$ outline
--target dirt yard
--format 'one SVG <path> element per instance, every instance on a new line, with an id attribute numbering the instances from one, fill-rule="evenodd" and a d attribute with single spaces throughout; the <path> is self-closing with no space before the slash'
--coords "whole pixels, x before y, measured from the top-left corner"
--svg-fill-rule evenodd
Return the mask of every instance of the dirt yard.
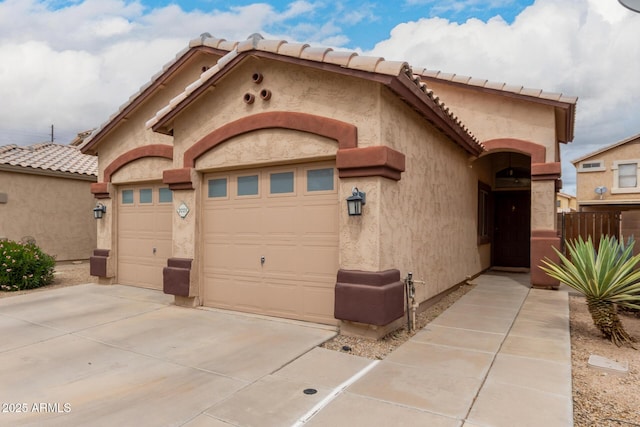
<path id="1" fill-rule="evenodd" d="M 593 325 L 583 297 L 570 295 L 570 309 L 574 411 L 574 427 L 621 427 L 640 426 L 640 351 L 627 347 L 619 348 L 603 339 Z M 377 341 L 340 336 L 323 344 L 325 348 L 342 351 L 344 346 L 349 346 L 349 353 L 373 359 L 382 359 L 411 336 L 406 330 L 400 330 L 391 334 L 383 340 Z M 0 292 L 0 298 L 27 293 L 92 282 L 87 261 L 79 264 L 62 264 L 57 266 L 54 283 L 46 287 L 29 291 L 9 292 Z M 463 285 L 417 316 L 417 329 L 421 328 L 434 319 L 474 286 Z M 628 362 L 630 372 L 623 376 L 606 373 L 589 367 L 587 362 L 592 353 L 622 363 Z M 640 315 L 635 314 L 621 313 L 622 322 L 629 333 L 640 341 Z"/>

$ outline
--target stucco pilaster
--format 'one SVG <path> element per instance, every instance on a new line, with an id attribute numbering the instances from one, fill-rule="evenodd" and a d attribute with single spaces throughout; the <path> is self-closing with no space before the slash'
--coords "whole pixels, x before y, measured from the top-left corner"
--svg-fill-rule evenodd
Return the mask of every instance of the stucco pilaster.
<path id="1" fill-rule="evenodd" d="M 531 184 L 531 250 L 530 254 L 531 276 L 531 282 L 533 286 L 540 287 L 558 287 L 558 281 L 547 276 L 539 267 L 542 263 L 543 259 L 548 258 L 557 262 L 557 256 L 553 248 L 560 248 L 560 238 L 557 233 L 556 224 L 555 193 L 556 195 L 556 179 L 547 179 L 545 180 L 534 180 Z"/>
<path id="2" fill-rule="evenodd" d="M 192 259 L 190 277 L 189 296 L 194 297 L 199 295 L 199 284 L 198 270 L 199 266 L 198 253 L 196 244 L 199 231 L 199 221 L 197 213 L 200 208 L 200 180 L 196 171 L 191 169 L 191 182 L 193 183 L 194 189 L 173 190 L 173 214 L 172 219 L 173 233 L 172 258 Z M 190 210 L 183 219 L 178 213 L 178 210 L 183 204 Z"/>
<path id="3" fill-rule="evenodd" d="M 340 214 L 340 256 L 339 263 L 341 268 L 347 270 L 380 271 L 380 191 L 381 177 L 367 177 L 365 178 L 350 178 L 340 179 L 339 186 Z M 346 200 L 352 193 L 352 187 L 356 187 L 362 192 L 366 192 L 366 203 L 363 207 L 361 216 L 349 216 L 347 212 Z"/>

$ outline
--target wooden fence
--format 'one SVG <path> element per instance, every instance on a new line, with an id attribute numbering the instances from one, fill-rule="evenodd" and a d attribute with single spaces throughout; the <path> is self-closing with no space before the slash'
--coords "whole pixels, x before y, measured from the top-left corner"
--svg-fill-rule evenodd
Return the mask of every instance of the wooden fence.
<path id="1" fill-rule="evenodd" d="M 621 211 L 609 211 L 605 212 L 580 212 L 558 213 L 558 224 L 561 231 L 561 246 L 562 252 L 566 255 L 565 241 L 575 239 L 579 236 L 586 240 L 591 236 L 595 246 L 598 247 L 602 235 L 610 235 L 620 239 L 620 233 Z"/>

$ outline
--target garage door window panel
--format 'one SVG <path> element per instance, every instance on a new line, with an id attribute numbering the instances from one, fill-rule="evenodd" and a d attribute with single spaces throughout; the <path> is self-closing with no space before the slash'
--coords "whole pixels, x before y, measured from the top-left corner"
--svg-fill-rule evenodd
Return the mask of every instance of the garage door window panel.
<path id="1" fill-rule="evenodd" d="M 244 196 L 259 196 L 259 175 L 250 175 L 248 176 L 237 176 L 237 196 L 241 197 Z"/>
<path id="2" fill-rule="evenodd" d="M 122 204 L 125 205 L 129 205 L 134 203 L 134 194 L 133 190 L 123 190 L 121 194 L 122 194 Z"/>
<path id="3" fill-rule="evenodd" d="M 159 189 L 159 203 L 172 203 L 173 199 L 172 195 L 173 197 L 172 191 L 168 187 L 164 187 Z"/>
<path id="4" fill-rule="evenodd" d="M 270 173 L 270 194 L 275 195 L 294 194 L 295 184 L 294 186 L 295 177 L 294 172 L 290 171 L 286 172 Z"/>
<path id="5" fill-rule="evenodd" d="M 149 204 L 153 202 L 153 190 L 150 188 L 146 188 L 144 189 L 140 189 L 139 192 L 139 202 L 142 204 Z"/>
<path id="6" fill-rule="evenodd" d="M 333 191 L 335 187 L 334 174 L 333 168 L 325 168 L 323 169 L 313 169 L 307 170 L 306 179 L 307 177 L 307 192 L 329 191 Z"/>
<path id="7" fill-rule="evenodd" d="M 221 178 L 213 179 L 208 180 L 208 197 L 218 199 L 226 199 L 228 195 L 228 180 L 225 176 L 225 178 Z"/>

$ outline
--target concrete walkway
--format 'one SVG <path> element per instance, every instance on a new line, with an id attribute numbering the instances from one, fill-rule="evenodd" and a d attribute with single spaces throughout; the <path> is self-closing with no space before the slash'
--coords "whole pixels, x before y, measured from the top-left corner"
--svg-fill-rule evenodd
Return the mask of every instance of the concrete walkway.
<path id="1" fill-rule="evenodd" d="M 529 290 L 527 275 L 491 273 L 475 278 L 476 287 L 425 328 L 381 362 L 316 347 L 336 332 L 318 326 L 205 309 L 197 310 L 172 306 L 170 298 L 158 292 L 121 286 L 86 285 L 0 299 L 0 371 L 0 402 L 27 404 L 24 413 L 0 413 L 0 425 L 86 425 L 222 427 L 237 426 L 338 426 L 563 427 L 572 425 L 571 371 L 568 302 L 566 291 Z M 45 403 L 45 412 L 33 407 Z"/>
<path id="2" fill-rule="evenodd" d="M 568 297 L 567 292 L 529 289 L 527 275 L 490 273 L 478 277 L 474 282 L 477 286 L 431 323 L 344 391 L 306 424 L 310 426 L 385 426 L 516 427 L 561 427 L 573 425 Z"/>

